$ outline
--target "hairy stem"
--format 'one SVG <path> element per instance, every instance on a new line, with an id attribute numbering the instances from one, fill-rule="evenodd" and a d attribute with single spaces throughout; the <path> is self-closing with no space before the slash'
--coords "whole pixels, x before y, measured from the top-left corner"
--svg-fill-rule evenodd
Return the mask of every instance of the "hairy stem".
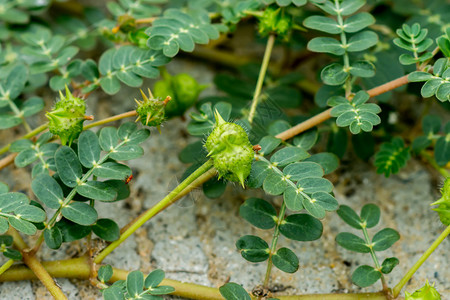
<path id="1" fill-rule="evenodd" d="M 331 108 L 326 110 L 295 126 L 277 135 L 276 137 L 285 140 L 289 139 L 331 118 Z M 406 75 L 401 77 L 369 90 L 366 92 L 372 97 L 379 95 L 404 85 L 408 83 L 408 75 Z"/>
<path id="2" fill-rule="evenodd" d="M 102 125 L 119 120 L 130 117 L 136 116 L 137 114 L 138 113 L 134 110 L 132 111 L 127 112 L 117 115 L 95 122 L 88 124 L 83 126 L 83 130 L 85 130 L 98 126 Z"/>
<path id="3" fill-rule="evenodd" d="M 53 277 L 61 278 L 88 279 L 90 271 L 89 261 L 87 257 L 82 257 L 73 259 L 55 261 L 43 262 L 43 265 Z M 172 295 L 190 299 L 207 300 L 224 300 L 218 289 L 200 285 L 168 279 L 164 279 L 160 285 L 168 285 L 174 287 L 175 291 Z M 318 294 L 290 296 L 276 296 L 281 300 L 387 300 L 383 293 L 357 293 L 355 294 Z M 0 282 L 26 280 L 36 279 L 36 276 L 30 269 L 23 265 L 18 265 L 11 268 L 0 276 Z M 129 272 L 124 270 L 113 268 L 113 274 L 110 283 L 120 280 L 125 280 Z"/>
<path id="4" fill-rule="evenodd" d="M 23 258 L 23 262 L 28 266 L 37 278 L 41 281 L 51 294 L 56 300 L 63 300 L 67 298 L 47 271 L 40 262 L 33 254 L 28 252 L 28 245 L 24 241 L 18 232 L 11 227 L 7 233 L 13 236 L 14 244 L 21 253 Z"/>
<path id="5" fill-rule="evenodd" d="M 251 107 L 248 118 L 249 123 L 252 124 L 255 114 L 256 110 L 259 100 L 262 88 L 267 70 L 275 41 L 276 38 L 274 34 L 270 34 L 268 39 L 264 55 L 263 60 L 259 74 L 257 84 L 254 93 L 252 102 Z"/>
<path id="6" fill-rule="evenodd" d="M 276 248 L 280 232 L 279 228 L 281 224 L 281 223 L 284 219 L 284 217 L 286 210 L 286 206 L 284 201 L 283 201 L 278 217 L 278 219 L 273 236 L 270 250 L 270 254 L 267 267 L 264 281 L 263 286 L 264 288 L 268 288 L 268 286 L 270 279 L 270 275 L 273 263 L 272 262 L 272 257 L 275 252 L 276 252 Z"/>
<path id="7" fill-rule="evenodd" d="M 399 294 L 401 290 L 404 286 L 411 278 L 414 274 L 435 250 L 445 239 L 450 233 L 450 226 L 448 226 L 433 243 L 425 252 L 419 259 L 404 276 L 400 281 L 394 288 L 393 291 L 393 295 L 395 299 Z"/>
<path id="8" fill-rule="evenodd" d="M 198 186 L 193 186 L 193 182 L 197 179 L 202 175 L 206 173 L 211 169 L 213 165 L 212 160 L 209 160 L 201 166 L 189 176 L 181 183 L 171 192 L 167 196 L 154 206 L 145 212 L 136 219 L 132 223 L 120 236 L 118 240 L 115 241 L 98 254 L 94 260 L 94 263 L 98 264 L 102 262 L 105 257 L 109 254 L 145 223 L 146 222 L 158 213 L 175 202 L 179 198 L 179 194 L 183 192 L 183 190 L 191 190 Z M 214 172 L 215 175 L 215 169 Z"/>

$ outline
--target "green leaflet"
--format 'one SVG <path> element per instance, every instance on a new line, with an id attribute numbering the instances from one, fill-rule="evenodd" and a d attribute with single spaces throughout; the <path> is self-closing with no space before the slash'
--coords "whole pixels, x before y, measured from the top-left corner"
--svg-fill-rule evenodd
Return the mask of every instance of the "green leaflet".
<path id="1" fill-rule="evenodd" d="M 307 214 L 294 214 L 290 215 L 284 219 L 280 226 L 280 232 L 286 237 L 298 241 L 311 241 L 319 239 L 322 236 L 323 226 L 321 222 L 315 218 Z"/>
<path id="2" fill-rule="evenodd" d="M 103 53 L 99 61 L 98 68 L 100 75 L 102 75 L 100 79 L 100 84 L 103 90 L 109 94 L 116 94 L 120 89 L 120 82 L 133 87 L 142 86 L 143 78 L 155 78 L 160 75 L 157 67 L 166 64 L 169 60 L 159 51 L 149 50 L 145 50 L 135 46 L 124 46 L 117 48 L 113 48 Z"/>
<path id="3" fill-rule="evenodd" d="M 397 137 L 393 139 L 391 143 L 383 143 L 381 146 L 380 151 L 376 153 L 375 158 L 375 165 L 377 168 L 377 173 L 384 173 L 385 176 L 388 177 L 392 174 L 399 172 L 400 168 L 404 167 L 410 158 L 410 148 L 405 146 L 403 140 Z"/>
<path id="4" fill-rule="evenodd" d="M 113 270 L 111 266 L 109 265 L 104 265 L 103 267 L 102 265 L 98 271 L 98 278 L 100 281 L 100 282 L 104 283 L 108 282 L 111 278 L 113 274 Z"/>
<path id="5" fill-rule="evenodd" d="M 359 267 L 354 271 L 352 275 L 352 279 L 353 283 L 360 287 L 366 287 L 371 285 L 378 281 L 381 277 L 382 276 L 381 272 L 380 272 L 372 267 L 370 266 L 364 265 Z"/>
<path id="6" fill-rule="evenodd" d="M 118 239 L 119 239 L 120 233 L 120 229 L 116 222 L 110 219 L 98 219 L 96 223 L 95 224 L 91 226 L 94 233 L 102 239 L 109 242 L 112 242 Z"/>
<path id="7" fill-rule="evenodd" d="M 339 233 L 336 237 L 336 241 L 339 245 L 348 250 L 356 252 L 364 253 L 368 253 L 370 252 L 370 248 L 368 247 L 363 239 L 351 233 L 345 232 L 341 232 L 343 233 Z"/>
<path id="8" fill-rule="evenodd" d="M 269 229 L 273 228 L 276 224 L 277 214 L 275 208 L 271 204 L 266 201 L 262 199 L 254 198 L 249 198 L 241 205 L 239 210 L 240 216 L 256 227 L 263 229 Z"/>
<path id="9" fill-rule="evenodd" d="M 97 181 L 88 181 L 80 185 L 76 188 L 77 193 L 89 199 L 98 200 L 106 202 L 111 202 L 117 199 L 117 191 L 106 183 Z"/>
<path id="10" fill-rule="evenodd" d="M 344 127 L 349 126 L 350 131 L 354 134 L 358 134 L 362 131 L 369 132 L 373 130 L 373 126 L 380 124 L 381 120 L 377 114 L 381 112 L 380 106 L 372 103 L 366 104 L 370 97 L 364 90 L 356 93 L 350 103 L 346 98 L 339 96 L 331 97 L 328 101 L 328 105 L 333 106 L 331 113 L 332 116 L 337 117 L 336 124 L 340 127 Z"/>
<path id="11" fill-rule="evenodd" d="M 85 226 L 93 224 L 97 219 L 97 213 L 95 209 L 85 203 L 78 202 L 74 202 L 64 207 L 61 211 L 62 215 L 69 220 L 80 225 L 85 225 Z"/>
<path id="12" fill-rule="evenodd" d="M 244 288 L 240 285 L 235 283 L 229 282 L 219 288 L 219 290 L 224 299 L 229 300 L 251 300 L 250 296 L 249 295 Z"/>
<path id="13" fill-rule="evenodd" d="M 154 50 L 162 50 L 165 56 L 172 57 L 176 55 L 180 49 L 187 52 L 193 52 L 196 43 L 201 44 L 207 44 L 210 39 L 216 39 L 219 37 L 219 33 L 215 26 L 212 25 L 208 16 L 201 13 L 194 15 L 190 15 L 175 9 L 166 9 L 164 13 L 163 17 L 158 18 L 146 32 L 150 37 L 147 42 L 147 45 Z"/>
<path id="14" fill-rule="evenodd" d="M 352 279 L 353 283 L 361 287 L 366 287 L 372 285 L 382 277 L 382 273 L 386 274 L 390 273 L 399 262 L 397 258 L 393 257 L 385 259 L 379 269 L 379 264 L 376 252 L 385 250 L 391 247 L 400 237 L 399 233 L 393 229 L 389 228 L 384 228 L 377 233 L 370 239 L 367 229 L 377 225 L 380 218 L 380 209 L 375 204 L 365 204 L 361 210 L 360 216 L 351 208 L 342 204 L 337 212 L 343 221 L 354 228 L 362 230 L 364 239 L 352 233 L 346 232 L 339 233 L 336 237 L 336 242 L 342 247 L 353 252 L 366 253 L 370 253 L 373 260 L 377 268 L 371 266 L 365 265 L 359 267 L 353 272 Z"/>
<path id="15" fill-rule="evenodd" d="M 242 237 L 236 242 L 236 246 L 239 251 L 244 259 L 251 262 L 259 262 L 267 260 L 269 257 L 270 250 L 268 245 L 265 241 L 258 237 L 250 235 L 247 235 Z"/>
<path id="16" fill-rule="evenodd" d="M 100 157 L 101 150 L 98 137 L 94 132 L 90 131 L 83 131 L 80 135 L 78 141 L 78 157 L 82 165 L 87 168 L 90 168 L 99 161 Z"/>
<path id="17" fill-rule="evenodd" d="M 272 257 L 272 261 L 274 265 L 275 266 L 279 269 L 287 273 L 294 273 L 298 270 L 299 266 L 299 260 L 296 254 L 291 250 L 283 247 L 283 248 L 278 249 L 274 255 Z"/>
<path id="18" fill-rule="evenodd" d="M 82 168 L 80 163 L 76 154 L 70 147 L 66 146 L 61 146 L 55 153 L 55 161 L 57 170 L 60 177 L 64 184 L 69 187 L 73 187 L 77 186 L 79 180 L 81 180 L 82 174 Z"/>
<path id="19" fill-rule="evenodd" d="M 433 74 L 427 73 L 429 72 L 417 71 L 413 72 L 408 76 L 408 80 L 415 82 L 426 82 L 422 87 L 421 92 L 422 96 L 426 98 L 434 95 L 442 102 L 450 101 L 450 65 L 449 58 L 439 58 L 435 63 L 433 67 Z"/>
<path id="20" fill-rule="evenodd" d="M 419 23 L 415 23 L 411 26 L 407 25 L 408 24 L 403 24 L 402 29 L 397 29 L 396 33 L 400 37 L 393 40 L 394 44 L 401 48 L 412 52 L 412 55 L 408 54 L 401 54 L 399 61 L 404 65 L 409 65 L 417 63 L 422 62 L 432 57 L 431 53 L 428 52 L 424 53 L 433 43 L 432 39 L 426 38 L 428 33 L 428 29 L 422 29 Z"/>

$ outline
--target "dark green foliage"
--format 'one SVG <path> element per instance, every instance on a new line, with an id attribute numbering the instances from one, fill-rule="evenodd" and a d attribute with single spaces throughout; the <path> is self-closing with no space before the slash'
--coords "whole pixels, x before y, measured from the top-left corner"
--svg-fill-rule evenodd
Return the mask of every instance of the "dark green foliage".
<path id="1" fill-rule="evenodd" d="M 390 257 L 392 258 L 386 258 L 383 262 L 381 268 L 381 272 L 385 274 L 389 274 L 399 263 L 399 262 L 398 258 L 394 257 Z"/>
<path id="2" fill-rule="evenodd" d="M 377 225 L 380 219 L 380 208 L 374 204 L 366 204 L 361 210 L 360 216 L 349 206 L 341 205 L 337 212 L 343 221 L 354 228 L 362 230 L 364 239 L 354 234 L 347 232 L 341 232 L 336 237 L 336 242 L 342 247 L 353 252 L 366 253 L 370 252 L 375 264 L 375 268 L 371 266 L 365 265 L 360 266 L 353 272 L 352 279 L 353 283 L 361 287 L 366 287 L 372 285 L 384 275 L 390 273 L 399 262 L 397 258 L 393 257 L 385 259 L 380 266 L 375 252 L 383 251 L 391 247 L 400 237 L 399 233 L 393 229 L 389 228 L 382 229 L 378 232 L 370 239 L 366 228 L 371 228 Z"/>
<path id="3" fill-rule="evenodd" d="M 8 235 L 0 235 L 0 250 L 6 258 L 12 259 L 15 260 L 19 260 L 23 259 L 21 253 L 17 250 L 12 248 L 13 242 L 13 237 Z"/>
<path id="4" fill-rule="evenodd" d="M 299 147 L 286 147 L 272 154 L 270 161 L 258 154 L 257 161 L 252 165 L 252 170 L 247 183 L 251 187 L 256 188 L 262 186 L 267 193 L 273 195 L 283 195 L 286 206 L 291 210 L 295 211 L 299 211 L 304 208 L 313 216 L 320 219 L 325 217 L 325 212 L 337 209 L 337 202 L 330 193 L 333 187 L 331 183 L 322 177 L 324 174 L 324 168 L 320 164 L 313 162 L 300 162 L 310 157 L 306 151 Z M 324 158 L 320 160 L 327 164 L 328 158 Z M 280 167 L 284 167 L 281 171 Z"/>
<path id="5" fill-rule="evenodd" d="M 430 115 L 426 115 L 422 121 L 422 130 L 424 134 L 423 136 L 419 136 L 413 141 L 412 146 L 412 150 L 418 153 L 426 149 L 430 146 L 434 144 L 434 156 L 436 163 L 440 166 L 445 166 L 450 160 L 450 141 L 447 136 L 449 135 L 450 131 L 450 122 L 448 122 L 442 127 L 440 118 L 438 116 Z"/>
<path id="6" fill-rule="evenodd" d="M 269 229 L 273 228 L 276 224 L 277 217 L 277 213 L 274 207 L 268 202 L 262 199 L 254 198 L 248 198 L 241 206 L 239 212 L 241 217 L 256 227 L 263 229 Z"/>
<path id="7" fill-rule="evenodd" d="M 275 266 L 279 269 L 287 273 L 294 273 L 298 270 L 299 266 L 299 262 L 298 258 L 295 253 L 291 250 L 287 248 L 281 248 L 276 251 L 272 257 L 272 261 L 274 265 Z"/>
<path id="8" fill-rule="evenodd" d="M 407 65 L 424 62 L 432 57 L 432 54 L 429 52 L 424 52 L 433 45 L 433 39 L 427 38 L 428 30 L 426 29 L 422 29 L 419 23 L 415 23 L 411 26 L 407 25 L 408 24 L 403 24 L 402 29 L 397 29 L 396 33 L 400 37 L 393 40 L 394 44 L 401 48 L 412 52 L 412 55 L 408 54 L 402 54 L 399 58 L 401 64 Z"/>
<path id="9" fill-rule="evenodd" d="M 237 248 L 240 252 L 243 258 L 251 262 L 259 262 L 267 260 L 269 258 L 270 252 L 269 245 L 262 239 L 256 236 L 247 235 L 240 238 L 236 243 Z"/>
<path id="10" fill-rule="evenodd" d="M 333 106 L 331 113 L 332 116 L 337 117 L 336 124 L 340 127 L 344 127 L 349 126 L 350 131 L 354 134 L 358 134 L 362 131 L 368 132 L 372 131 L 374 125 L 378 125 L 381 121 L 377 114 L 381 112 L 381 110 L 379 106 L 373 103 L 365 103 L 369 100 L 369 96 L 365 91 L 360 91 L 354 95 L 353 99 L 349 102 L 346 98 L 339 96 L 332 97 L 328 101 L 328 105 Z"/>
<path id="11" fill-rule="evenodd" d="M 75 151 L 68 146 L 52 147 L 48 154 L 53 156 L 56 174 L 52 177 L 46 172 L 36 175 L 31 185 L 35 195 L 45 206 L 58 210 L 64 218 L 57 222 L 53 217 L 44 232 L 44 238 L 48 246 L 53 249 L 58 249 L 63 242 L 69 242 L 83 238 L 92 231 L 103 240 L 110 241 L 118 240 L 119 235 L 119 227 L 112 219 L 97 219 L 98 215 L 94 205 L 72 200 L 90 200 L 93 204 L 95 200 L 106 202 L 112 202 L 124 199 L 129 195 L 128 187 L 123 180 L 132 173 L 130 168 L 114 160 L 129 160 L 139 157 L 143 152 L 139 145 L 149 137 L 149 131 L 145 129 L 138 129 L 134 123 L 125 123 L 118 129 L 107 127 L 101 130 L 98 136 L 90 131 L 82 132 L 76 144 Z M 41 143 L 45 143 L 51 136 L 39 140 L 34 145 L 26 142 L 17 142 L 13 147 L 23 158 L 30 149 L 32 154 L 44 151 L 46 146 L 55 144 L 48 143 L 40 147 Z M 32 234 L 34 225 L 15 220 L 12 225 L 25 232 Z M 43 222 L 44 218 L 33 218 L 32 222 Z M 30 210 L 20 212 L 25 216 L 32 211 Z M 92 174 L 105 181 L 95 178 L 91 179 Z M 40 209 L 33 205 L 33 211 Z"/>
<path id="12" fill-rule="evenodd" d="M 46 215 L 44 210 L 37 206 L 31 204 L 29 199 L 25 194 L 16 192 L 8 192 L 8 187 L 4 184 L 2 184 L 2 191 L 0 191 L 0 209 L 1 213 L 0 218 L 0 234 L 4 234 L 8 230 L 10 225 L 17 230 L 28 235 L 32 235 L 36 233 L 37 229 L 35 223 L 40 223 L 46 220 Z"/>
<path id="13" fill-rule="evenodd" d="M 436 96 L 436 98 L 442 102 L 450 101 L 450 82 L 447 80 L 450 76 L 450 58 L 440 58 L 433 64 L 432 74 L 427 72 L 419 71 L 413 72 L 408 76 L 408 80 L 414 82 L 425 82 L 421 90 L 421 95 L 425 98 Z"/>
<path id="14" fill-rule="evenodd" d="M 104 299 L 108 300 L 111 299 L 134 299 L 138 298 L 149 299 L 162 299 L 161 295 L 170 294 L 176 290 L 170 286 L 161 286 L 160 284 L 165 276 L 164 272 L 161 270 L 153 270 L 145 279 L 142 271 L 133 271 L 129 273 L 125 281 L 118 281 L 102 291 Z M 100 267 L 98 274 L 98 279 L 103 283 L 107 282 L 112 277 L 113 271 L 110 265 Z"/>
<path id="15" fill-rule="evenodd" d="M 364 265 L 359 267 L 354 271 L 352 275 L 352 279 L 353 283 L 360 287 L 367 287 L 374 284 L 375 283 L 380 279 L 382 275 L 379 271 L 372 267 L 367 265 Z"/>
<path id="16" fill-rule="evenodd" d="M 98 271 L 98 279 L 103 283 L 105 283 L 109 281 L 113 274 L 113 270 L 111 266 L 109 265 L 104 265 L 103 267 L 102 265 Z"/>
<path id="17" fill-rule="evenodd" d="M 383 143 L 378 151 L 375 156 L 375 165 L 377 168 L 377 173 L 382 174 L 383 172 L 385 176 L 388 177 L 392 174 L 398 173 L 400 169 L 405 166 L 407 162 L 410 158 L 410 148 L 405 146 L 402 138 L 396 137 L 391 142 Z"/>
<path id="18" fill-rule="evenodd" d="M 146 44 L 153 50 L 162 50 L 165 56 L 172 57 L 176 55 L 180 49 L 187 52 L 190 52 L 194 50 L 196 44 L 207 44 L 210 39 L 217 39 L 219 36 L 219 30 L 212 24 L 207 12 L 199 11 L 195 13 L 188 14 L 175 9 L 169 9 L 164 12 L 163 17 L 158 18 L 146 32 L 150 37 Z"/>
<path id="19" fill-rule="evenodd" d="M 339 63 L 333 63 L 325 67 L 321 72 L 321 79 L 325 84 L 333 86 L 339 86 L 345 83 L 351 76 L 360 77 L 371 77 L 375 75 L 375 69 L 372 63 L 368 61 L 356 61 L 350 64 L 348 58 L 348 52 L 357 52 L 368 49 L 373 46 L 378 42 L 378 38 L 377 34 L 371 31 L 361 31 L 376 21 L 370 13 L 364 12 L 347 17 L 356 12 L 364 3 L 364 1 L 358 1 L 348 0 L 341 2 L 328 1 L 312 1 L 314 4 L 327 13 L 336 17 L 336 19 L 316 15 L 306 18 L 303 23 L 305 27 L 331 34 L 340 34 L 341 40 L 339 41 L 330 37 L 317 37 L 309 41 L 307 48 L 311 51 L 324 53 L 328 53 L 339 56 L 343 56 L 343 64 Z M 346 34 L 355 33 L 347 40 Z"/>
<path id="20" fill-rule="evenodd" d="M 229 300 L 251 300 L 250 296 L 242 286 L 238 284 L 230 282 L 231 283 L 227 283 L 219 288 L 219 290 L 224 299 Z"/>

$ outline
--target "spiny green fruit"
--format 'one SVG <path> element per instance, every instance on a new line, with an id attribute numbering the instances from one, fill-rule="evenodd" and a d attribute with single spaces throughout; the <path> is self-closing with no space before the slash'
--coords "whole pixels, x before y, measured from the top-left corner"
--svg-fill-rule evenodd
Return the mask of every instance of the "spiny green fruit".
<path id="1" fill-rule="evenodd" d="M 289 33 L 290 29 L 292 26 L 292 21 L 290 17 L 285 15 L 281 8 L 267 7 L 263 14 L 259 19 L 260 20 L 259 27 L 259 31 L 261 35 L 267 35 L 272 33 L 276 34 L 282 38 L 286 38 Z"/>
<path id="2" fill-rule="evenodd" d="M 434 287 L 434 284 L 430 285 L 428 281 L 427 281 L 424 287 L 420 288 L 420 289 L 415 291 L 412 295 L 407 292 L 405 292 L 405 300 L 441 300 L 440 294 L 437 291 Z"/>
<path id="3" fill-rule="evenodd" d="M 432 205 L 439 205 L 438 207 L 433 209 L 433 210 L 437 212 L 439 216 L 442 223 L 447 226 L 450 226 L 450 178 L 448 177 L 447 177 L 441 190 L 442 197 L 437 201 L 431 204 Z"/>
<path id="4" fill-rule="evenodd" d="M 59 136 L 63 145 L 67 143 L 70 145 L 79 135 L 83 129 L 83 122 L 89 118 L 85 116 L 86 106 L 84 100 L 73 96 L 67 86 L 65 88 L 66 93 L 65 97 L 60 90 L 60 100 L 55 105 L 52 111 L 45 113 L 49 121 L 49 131 L 53 134 Z"/>
<path id="5" fill-rule="evenodd" d="M 207 86 L 205 85 L 200 85 L 194 78 L 187 74 L 182 73 L 172 76 L 166 72 L 163 75 L 164 79 L 155 83 L 153 90 L 154 94 L 157 97 L 164 98 L 169 95 L 172 99 L 166 106 L 166 116 L 169 117 L 180 116 L 197 101 L 200 94 Z"/>
<path id="6" fill-rule="evenodd" d="M 214 167 L 218 171 L 219 177 L 223 177 L 228 180 L 236 182 L 240 182 L 243 187 L 245 179 L 249 176 L 251 170 L 251 166 L 254 155 L 253 148 L 244 129 L 237 124 L 229 122 L 225 122 L 216 109 L 215 113 L 216 123 L 215 127 L 207 139 L 205 145 L 209 156 L 213 159 Z"/>
<path id="7" fill-rule="evenodd" d="M 140 90 L 143 98 L 143 100 L 139 101 L 135 99 L 137 106 L 136 111 L 138 115 L 136 122 L 140 120 L 143 125 L 148 126 L 155 126 L 159 129 L 161 125 L 165 119 L 165 108 L 167 104 L 171 100 L 171 96 L 166 96 L 165 100 L 160 100 L 159 98 L 155 98 L 149 88 L 148 90 L 149 96 L 147 97 L 142 90 Z"/>

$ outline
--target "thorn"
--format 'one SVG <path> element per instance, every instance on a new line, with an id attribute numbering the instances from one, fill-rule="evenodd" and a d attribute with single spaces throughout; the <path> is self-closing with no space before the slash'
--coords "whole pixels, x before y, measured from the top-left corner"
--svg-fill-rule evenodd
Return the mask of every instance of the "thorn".
<path id="1" fill-rule="evenodd" d="M 148 89 L 148 93 L 150 98 L 153 99 L 154 99 L 154 97 L 149 87 Z"/>
<path id="2" fill-rule="evenodd" d="M 139 101 L 136 99 L 134 99 L 138 106 L 142 105 L 141 104 L 141 101 Z"/>
<path id="3" fill-rule="evenodd" d="M 239 179 L 239 181 L 244 189 L 245 189 L 245 185 L 244 181 L 245 181 L 244 175 L 241 171 L 240 173 L 236 173 L 236 174 Z"/>
<path id="4" fill-rule="evenodd" d="M 146 123 L 146 125 L 147 127 L 150 120 L 151 115 L 149 114 L 147 114 Z"/>
<path id="5" fill-rule="evenodd" d="M 212 150 L 207 154 L 207 158 L 208 157 L 210 156 L 218 153 L 217 148 L 216 148 Z"/>
<path id="6" fill-rule="evenodd" d="M 68 96 L 72 96 L 72 95 L 67 85 L 65 85 L 66 97 Z"/>
<path id="7" fill-rule="evenodd" d="M 134 121 L 137 122 L 140 120 L 141 120 L 141 116 L 138 116 L 136 120 Z"/>
<path id="8" fill-rule="evenodd" d="M 161 133 L 161 126 L 157 125 L 159 126 L 156 126 L 159 133 L 160 135 Z"/>
<path id="9" fill-rule="evenodd" d="M 220 114 L 216 108 L 214 113 L 216 121 L 216 126 L 226 123 L 223 119 L 221 115 Z"/>
<path id="10" fill-rule="evenodd" d="M 60 97 L 60 100 L 63 100 L 65 98 L 60 89 L 59 93 Z"/>
<path id="11" fill-rule="evenodd" d="M 140 91 L 143 98 L 147 103 L 149 100 L 148 98 L 142 90 L 141 88 Z"/>

